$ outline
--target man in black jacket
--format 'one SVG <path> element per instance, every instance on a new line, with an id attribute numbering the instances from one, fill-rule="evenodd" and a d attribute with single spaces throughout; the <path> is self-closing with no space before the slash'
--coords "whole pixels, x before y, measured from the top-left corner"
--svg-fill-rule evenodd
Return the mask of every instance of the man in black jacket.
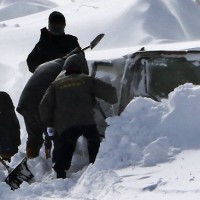
<path id="1" fill-rule="evenodd" d="M 27 61 L 27 66 L 28 64 L 29 71 L 33 73 L 37 67 L 41 64 L 64 56 L 70 52 L 77 47 L 80 47 L 78 41 L 78 39 L 74 36 L 69 34 L 65 34 L 64 29 L 66 25 L 65 17 L 62 13 L 55 11 L 49 15 L 48 29 L 45 27 L 41 29 L 41 34 L 40 39 L 39 41 L 31 52 L 28 56 Z"/>
<path id="2" fill-rule="evenodd" d="M 97 129 L 94 114 L 94 112 L 96 97 L 104 100 L 114 105 L 117 101 L 117 97 L 116 90 L 113 86 L 98 79 L 86 75 L 82 73 L 83 66 L 80 57 L 83 55 L 74 55 L 67 58 L 63 67 L 66 71 L 65 75 L 58 77 L 51 85 L 46 92 L 40 104 L 40 115 L 42 120 L 48 128 L 48 133 L 51 137 L 55 132 L 54 139 L 53 162 L 55 162 L 54 169 L 57 174 L 57 178 L 66 178 L 66 172 L 70 167 L 77 140 L 82 135 L 86 137 L 88 144 L 89 162 L 94 163 L 100 144 L 100 136 Z"/>
<path id="3" fill-rule="evenodd" d="M 63 14 L 59 12 L 55 11 L 49 15 L 48 29 L 46 28 L 41 29 L 41 34 L 40 39 L 32 51 L 28 56 L 27 60 L 27 64 L 29 68 L 29 71 L 33 73 L 33 76 L 29 80 L 24 89 L 21 95 L 17 109 L 17 110 L 24 118 L 25 123 L 28 134 L 27 146 L 26 150 L 28 158 L 34 158 L 39 155 L 39 151 L 43 143 L 43 138 L 42 134 L 46 128 L 41 122 L 39 116 L 39 112 L 38 107 L 43 95 L 50 84 L 56 77 L 60 72 L 62 68 L 64 61 L 65 60 L 61 58 L 66 55 L 73 50 L 78 47 L 80 48 L 78 41 L 76 37 L 68 34 L 65 34 L 64 29 L 66 25 L 65 18 Z M 45 136 L 45 144 L 46 158 L 50 157 L 51 142 Z M 34 71 L 38 68 L 41 68 L 36 71 Z M 88 68 L 86 73 L 89 73 Z"/>
<path id="4" fill-rule="evenodd" d="M 41 122 L 39 114 L 39 105 L 41 100 L 47 89 L 50 85 L 56 78 L 62 70 L 65 60 L 60 58 L 61 59 L 56 59 L 52 61 L 47 62 L 39 66 L 30 78 L 26 84 L 21 94 L 18 104 L 17 108 L 17 112 L 21 114 L 24 118 L 25 123 L 28 136 L 26 147 L 27 158 L 34 158 L 38 156 L 41 148 L 44 141 L 43 139 L 43 135 L 46 131 L 45 125 Z M 50 158 L 51 141 L 46 136 L 44 145 L 45 147 L 46 158 Z M 81 62 L 83 67 L 82 72 L 89 75 L 89 71 L 85 57 L 82 53 L 80 62 Z"/>

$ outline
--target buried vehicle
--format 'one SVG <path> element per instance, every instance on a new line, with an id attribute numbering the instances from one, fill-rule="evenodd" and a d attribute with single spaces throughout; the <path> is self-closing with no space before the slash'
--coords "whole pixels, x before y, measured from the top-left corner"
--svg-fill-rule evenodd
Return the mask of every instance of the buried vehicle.
<path id="1" fill-rule="evenodd" d="M 131 54 L 129 54 L 119 59 L 107 60 L 103 62 L 98 62 L 100 63 L 98 67 L 94 67 L 93 63 L 93 71 L 96 71 L 97 76 L 101 77 L 103 72 L 109 76 L 112 83 L 117 89 L 119 98 L 118 103 L 114 109 L 116 114 L 120 114 L 131 100 L 135 97 L 141 96 L 151 98 L 154 100 L 159 101 L 164 98 L 168 98 L 168 94 L 180 85 L 187 83 L 192 83 L 195 85 L 200 85 L 200 51 L 196 50 L 189 50 L 171 51 L 167 50 L 151 51 L 145 51 L 144 49 Z M 105 67 L 109 65 L 108 62 L 110 67 Z"/>

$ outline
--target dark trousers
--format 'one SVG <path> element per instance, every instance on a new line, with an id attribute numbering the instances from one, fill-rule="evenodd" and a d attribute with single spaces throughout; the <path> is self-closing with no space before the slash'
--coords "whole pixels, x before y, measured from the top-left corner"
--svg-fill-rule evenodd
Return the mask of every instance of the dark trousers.
<path id="1" fill-rule="evenodd" d="M 39 113 L 37 112 L 24 112 L 23 115 L 26 128 L 28 135 L 27 144 L 27 148 L 35 148 L 39 150 L 42 146 L 43 142 L 45 141 L 44 146 L 45 144 L 45 148 L 50 149 L 52 144 L 51 145 L 51 141 L 48 136 L 46 131 L 46 127 L 43 124 L 40 119 Z M 45 140 L 43 138 L 43 132 L 45 135 Z"/>
<path id="2" fill-rule="evenodd" d="M 13 155 L 18 152 L 18 150 L 19 142 L 17 145 L 15 142 L 16 140 L 12 140 L 16 138 L 12 137 L 12 132 L 13 134 L 15 130 L 12 130 L 12 127 L 7 127 L 9 128 L 1 127 L 0 125 L 0 153 L 6 153 L 12 155 Z M 16 130 L 16 133 L 20 132 L 18 131 L 20 130 Z M 17 138 L 18 141 L 19 139 Z"/>
<path id="3" fill-rule="evenodd" d="M 0 153 L 8 153 L 11 155 L 13 155 L 18 152 L 18 147 L 21 143 L 20 136 L 20 128 L 19 123 L 14 110 L 7 110 L 9 111 L 1 112 L 0 113 Z"/>
<path id="4" fill-rule="evenodd" d="M 82 135 L 87 139 L 87 143 L 89 156 L 89 161 L 90 163 L 94 163 L 99 149 L 100 143 L 100 139 L 98 131 L 96 127 L 96 125 L 91 125 L 89 126 L 79 126 L 73 127 L 64 132 L 60 137 L 56 137 L 54 140 L 53 160 L 54 164 L 55 162 L 54 169 L 56 172 L 62 172 L 69 169 L 70 168 L 73 155 L 76 145 L 78 138 Z"/>

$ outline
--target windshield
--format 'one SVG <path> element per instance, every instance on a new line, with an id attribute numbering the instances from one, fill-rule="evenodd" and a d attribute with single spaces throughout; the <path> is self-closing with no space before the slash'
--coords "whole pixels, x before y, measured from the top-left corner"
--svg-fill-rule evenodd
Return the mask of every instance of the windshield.
<path id="1" fill-rule="evenodd" d="M 186 57 L 172 57 L 162 58 L 158 57 L 160 58 L 155 58 L 145 59 L 146 76 L 147 86 L 147 92 L 156 97 L 158 96 L 161 98 L 167 98 L 168 94 L 172 91 L 178 86 L 187 83 L 200 84 L 200 62 L 198 61 L 190 61 L 185 58 Z"/>

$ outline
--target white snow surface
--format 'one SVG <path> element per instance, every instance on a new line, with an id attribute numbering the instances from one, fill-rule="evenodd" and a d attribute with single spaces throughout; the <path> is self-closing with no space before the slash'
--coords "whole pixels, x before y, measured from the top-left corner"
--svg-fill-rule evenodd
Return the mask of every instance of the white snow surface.
<path id="1" fill-rule="evenodd" d="M 35 176 L 32 185 L 24 182 L 19 190 L 11 191 L 9 186 L 4 181 L 8 171 L 0 163 L 0 200 L 22 199 L 47 200 L 53 199 L 82 200 L 108 200 L 112 199 L 123 200 L 130 200 L 134 199 L 143 200 L 149 199 L 168 200 L 174 199 L 181 200 L 199 200 L 200 190 L 200 107 L 200 86 L 195 86 L 190 83 L 177 87 L 170 95 L 168 99 L 157 102 L 147 98 L 138 97 L 132 100 L 121 115 L 107 118 L 108 127 L 105 134 L 105 139 L 102 143 L 95 164 L 88 166 L 86 142 L 83 138 L 79 139 L 75 155 L 66 179 L 55 179 L 51 161 L 44 158 L 44 150 L 41 149 L 40 156 L 28 161 L 28 167 Z M 66 17 L 67 24 L 66 32 L 77 36 L 82 47 L 87 46 L 92 39 L 99 33 L 105 33 L 105 36 L 95 49 L 86 52 L 86 58 L 91 59 L 104 59 L 118 57 L 131 53 L 144 46 L 148 49 L 185 49 L 189 47 L 198 49 L 200 45 L 200 9 L 199 4 L 192 0 L 84 0 L 0 0 L 0 69 L 1 73 L 0 80 L 1 90 L 10 94 L 16 107 L 23 87 L 31 75 L 26 64 L 26 57 L 39 39 L 40 29 L 47 25 L 48 16 L 53 10 L 61 11 Z M 20 121 L 22 142 L 19 153 L 13 157 L 10 166 L 14 167 L 25 157 L 25 146 L 27 135 L 22 117 L 18 115 Z"/>

